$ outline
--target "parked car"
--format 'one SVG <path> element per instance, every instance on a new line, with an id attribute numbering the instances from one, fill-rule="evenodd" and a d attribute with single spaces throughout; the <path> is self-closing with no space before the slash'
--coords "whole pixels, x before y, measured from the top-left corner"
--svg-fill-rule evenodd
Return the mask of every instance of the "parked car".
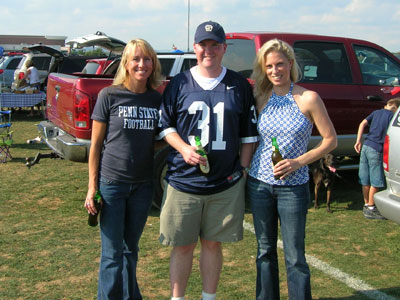
<path id="1" fill-rule="evenodd" d="M 110 51 L 108 58 L 88 60 L 86 65 L 82 71 L 85 74 L 96 74 L 113 75 L 115 74 L 119 64 L 121 55 L 126 43 L 115 38 L 107 36 L 105 33 L 98 31 L 94 34 L 89 34 L 82 37 L 74 38 L 66 43 L 75 49 L 80 49 L 88 47 L 100 47 L 109 51 Z M 197 64 L 195 53 L 189 52 L 173 51 L 175 52 L 162 51 L 164 52 L 156 52 L 161 64 L 162 75 L 168 79 L 174 76 L 178 73 L 186 70 Z"/>
<path id="2" fill-rule="evenodd" d="M 395 222 L 400 223 L 400 146 L 400 108 L 399 108 L 391 121 L 385 138 L 383 154 L 383 163 L 386 180 L 386 189 L 375 194 L 374 199 L 376 205 L 381 215 Z"/>
<path id="3" fill-rule="evenodd" d="M 17 67 L 14 72 L 13 79 L 11 86 L 12 91 L 18 90 L 23 83 L 23 79 L 26 77 L 27 67 L 27 62 L 32 61 L 34 65 L 38 70 L 40 82 L 43 88 L 46 78 L 47 78 L 50 65 L 54 60 L 53 56 L 43 53 L 38 53 L 30 52 L 24 54 Z"/>
<path id="4" fill-rule="evenodd" d="M 157 56 L 160 62 L 161 66 L 161 72 L 164 79 L 169 79 L 173 77 L 177 74 L 181 72 L 185 71 L 189 69 L 197 64 L 197 60 L 195 54 L 191 52 L 157 52 Z M 104 71 L 102 74 L 113 75 L 115 74 L 118 67 L 120 61 L 120 57 L 116 57 L 112 62 Z"/>
<path id="5" fill-rule="evenodd" d="M 84 36 L 75 38 L 70 40 L 65 44 L 69 45 L 73 49 L 81 49 L 91 47 L 99 47 L 105 50 L 109 51 L 108 57 L 104 58 L 96 58 L 87 60 L 86 64 L 81 73 L 84 74 L 104 74 L 109 67 L 113 70 L 111 71 L 107 71 L 108 74 L 115 73 L 118 66 L 119 60 L 126 43 L 116 38 L 108 37 L 104 32 L 98 31 L 93 34 L 89 34 Z M 116 67 L 112 65 L 117 64 Z"/>
<path id="6" fill-rule="evenodd" d="M 99 58 L 97 59 L 88 59 L 86 62 L 86 64 L 81 73 L 86 74 L 102 74 L 104 71 L 113 60 L 111 60 L 107 58 Z"/>
<path id="7" fill-rule="evenodd" d="M 23 53 L 18 53 L 20 54 L 8 54 L 0 59 L 0 86 L 3 88 L 10 88 L 12 83 L 14 79 L 14 74 L 15 70 L 18 66 L 23 57 Z"/>
<path id="8" fill-rule="evenodd" d="M 169 79 L 179 73 L 187 70 L 196 65 L 197 63 L 196 54 L 189 52 L 157 52 L 157 56 L 160 62 L 162 71 L 162 75 L 167 79 Z"/>
<path id="9" fill-rule="evenodd" d="M 23 57 L 14 73 L 14 80 L 11 86 L 11 90 L 17 90 L 21 85 L 26 75 L 28 61 L 32 60 L 39 73 L 39 77 L 41 85 L 42 91 L 47 84 L 48 73 L 57 72 L 67 74 L 73 74 L 71 73 L 82 71 L 88 59 L 99 57 L 81 56 L 66 56 L 60 51 L 54 48 L 44 45 L 34 45 L 27 48 L 32 52 L 23 55 Z"/>

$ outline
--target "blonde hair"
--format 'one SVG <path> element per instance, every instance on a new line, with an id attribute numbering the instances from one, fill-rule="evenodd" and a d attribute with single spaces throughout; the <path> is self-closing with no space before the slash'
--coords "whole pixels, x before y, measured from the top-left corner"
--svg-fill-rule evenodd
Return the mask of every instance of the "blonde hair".
<path id="1" fill-rule="evenodd" d="M 293 49 L 290 45 L 283 41 L 278 39 L 272 39 L 263 44 L 263 46 L 259 50 L 254 61 L 253 66 L 253 72 L 251 78 L 255 81 L 254 88 L 254 95 L 256 100 L 257 108 L 262 107 L 268 100 L 267 95 L 269 91 L 273 88 L 272 84 L 267 77 L 265 72 L 266 64 L 266 57 L 269 53 L 274 52 L 279 52 L 283 54 L 289 61 L 293 62 L 290 73 L 290 78 L 292 82 L 297 82 L 301 77 L 301 71 L 299 66 L 295 58 L 295 54 Z"/>
<path id="2" fill-rule="evenodd" d="M 133 39 L 128 42 L 124 49 L 119 66 L 113 81 L 113 85 L 120 85 L 124 83 L 128 78 L 129 74 L 126 68 L 127 63 L 131 56 L 135 53 L 136 49 L 140 49 L 144 55 L 149 56 L 152 60 L 153 64 L 153 68 L 152 72 L 147 81 L 147 88 L 156 89 L 161 83 L 161 66 L 156 53 L 150 44 L 146 41 L 142 39 Z"/>

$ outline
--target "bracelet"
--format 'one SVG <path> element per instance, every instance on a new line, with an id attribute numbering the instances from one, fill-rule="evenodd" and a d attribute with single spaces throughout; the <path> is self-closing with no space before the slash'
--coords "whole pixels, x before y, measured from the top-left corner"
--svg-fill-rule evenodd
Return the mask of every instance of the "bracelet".
<path id="1" fill-rule="evenodd" d="M 250 169 L 250 167 L 243 167 L 243 170 L 247 173 L 249 173 Z"/>

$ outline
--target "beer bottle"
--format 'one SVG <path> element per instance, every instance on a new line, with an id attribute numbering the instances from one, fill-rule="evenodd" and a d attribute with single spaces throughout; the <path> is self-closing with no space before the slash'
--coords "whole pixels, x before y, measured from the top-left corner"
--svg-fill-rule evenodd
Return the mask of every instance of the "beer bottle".
<path id="1" fill-rule="evenodd" d="M 202 165 L 204 164 L 199 164 L 200 169 L 203 173 L 208 174 L 210 170 L 209 164 L 206 151 L 204 149 L 201 143 L 200 137 L 198 136 L 195 137 L 196 148 L 197 148 L 196 152 L 202 156 L 207 159 L 206 166 Z"/>
<path id="2" fill-rule="evenodd" d="M 98 225 L 98 215 L 100 212 L 101 206 L 100 201 L 101 203 L 101 196 L 99 191 L 96 191 L 94 198 L 94 203 L 97 213 L 93 215 L 94 214 L 89 213 L 88 220 L 88 225 L 93 227 Z"/>
<path id="3" fill-rule="evenodd" d="M 271 157 L 273 165 L 274 167 L 279 161 L 283 160 L 281 153 L 279 152 L 279 148 L 278 144 L 276 140 L 276 137 L 272 137 L 272 153 Z M 278 175 L 273 177 L 277 180 L 279 180 L 280 176 L 279 177 Z"/>

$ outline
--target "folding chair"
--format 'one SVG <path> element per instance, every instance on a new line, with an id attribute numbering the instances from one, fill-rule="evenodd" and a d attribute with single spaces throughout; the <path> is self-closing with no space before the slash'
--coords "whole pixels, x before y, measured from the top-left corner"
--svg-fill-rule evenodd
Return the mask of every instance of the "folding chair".
<path id="1" fill-rule="evenodd" d="M 10 148 L 13 142 L 12 138 L 12 134 L 11 127 L 12 126 L 11 119 L 11 110 L 3 111 L 0 110 L 0 161 L 4 163 L 6 163 L 8 159 L 12 160 L 12 156 L 10 152 Z"/>

